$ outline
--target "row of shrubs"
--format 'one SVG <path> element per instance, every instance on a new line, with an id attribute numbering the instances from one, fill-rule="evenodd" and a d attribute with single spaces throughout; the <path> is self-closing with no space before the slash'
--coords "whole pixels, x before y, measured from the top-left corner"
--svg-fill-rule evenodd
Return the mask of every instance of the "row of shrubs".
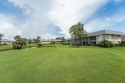
<path id="1" fill-rule="evenodd" d="M 26 46 L 28 45 L 24 42 L 20 41 L 15 41 L 17 42 L 13 42 L 12 46 L 13 44 L 13 49 L 23 49 L 29 47 L 29 48 L 33 46 Z M 39 48 L 43 47 L 43 44 L 39 44 L 41 43 L 37 44 L 38 49 Z M 63 43 L 63 45 L 67 45 L 67 43 Z"/>
<path id="2" fill-rule="evenodd" d="M 113 44 L 111 41 L 105 40 L 103 41 L 98 44 L 97 45 L 97 46 L 110 48 L 111 47 L 125 46 L 125 41 L 121 41 L 121 44 Z"/>
<path id="3" fill-rule="evenodd" d="M 9 44 L 6 43 L 2 43 L 4 44 L 0 44 L 0 46 L 4 46 Z"/>
<path id="4" fill-rule="evenodd" d="M 21 41 L 17 41 L 12 43 L 13 47 L 13 49 L 24 49 L 28 47 L 30 48 L 35 46 L 27 46 L 27 43 Z M 39 48 L 43 46 L 42 44 L 37 44 L 37 48 L 38 46 Z"/>
<path id="5" fill-rule="evenodd" d="M 97 46 L 110 48 L 111 47 L 125 46 L 125 41 L 122 41 L 121 44 L 113 44 L 111 41 L 105 40 L 103 41 L 98 44 L 97 45 Z M 14 49 L 23 49 L 27 47 L 27 43 L 24 41 L 15 41 L 17 42 L 13 42 L 13 44 L 12 44 Z M 38 44 L 38 46 L 39 48 L 43 46 L 42 44 Z M 67 43 L 63 43 L 63 45 L 67 45 Z"/>

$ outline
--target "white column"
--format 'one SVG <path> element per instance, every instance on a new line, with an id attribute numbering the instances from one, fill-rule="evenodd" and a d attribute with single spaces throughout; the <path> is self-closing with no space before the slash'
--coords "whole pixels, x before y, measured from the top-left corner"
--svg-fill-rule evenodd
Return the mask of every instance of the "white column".
<path id="1" fill-rule="evenodd" d="M 112 41 L 112 37 L 113 36 L 109 35 L 109 41 Z"/>

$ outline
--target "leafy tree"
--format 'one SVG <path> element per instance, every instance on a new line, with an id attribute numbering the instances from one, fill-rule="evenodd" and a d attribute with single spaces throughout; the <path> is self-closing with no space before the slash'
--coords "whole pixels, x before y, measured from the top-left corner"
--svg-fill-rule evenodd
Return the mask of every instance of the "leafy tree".
<path id="1" fill-rule="evenodd" d="M 38 43 L 40 43 L 41 37 L 39 35 L 37 38 Z"/>
<path id="2" fill-rule="evenodd" d="M 61 40 L 63 38 L 61 37 L 57 37 L 56 40 Z"/>
<path id="3" fill-rule="evenodd" d="M 38 40 L 37 39 L 33 39 L 34 43 L 37 44 L 38 44 Z"/>
<path id="4" fill-rule="evenodd" d="M 28 39 L 28 43 L 31 44 L 32 44 L 32 39 Z"/>
<path id="5" fill-rule="evenodd" d="M 27 39 L 25 38 L 21 38 L 21 36 L 17 35 L 13 38 L 17 41 L 13 42 L 13 48 L 16 49 L 20 49 L 28 47 L 27 46 Z"/>
<path id="6" fill-rule="evenodd" d="M 33 39 L 36 44 L 39 44 L 40 42 L 41 37 L 39 36 L 35 39 Z"/>
<path id="7" fill-rule="evenodd" d="M 17 35 L 13 38 L 16 40 L 20 40 L 21 38 L 21 36 Z"/>
<path id="8" fill-rule="evenodd" d="M 1 32 L 0 35 L 0 45 L 1 43 L 2 37 L 4 37 L 4 36 Z"/>
<path id="9" fill-rule="evenodd" d="M 65 36 L 64 38 L 63 36 L 61 40 L 64 42 L 62 43 L 66 42 Z"/>
<path id="10" fill-rule="evenodd" d="M 70 33 L 73 40 L 76 40 L 76 44 L 79 48 L 80 41 L 84 36 L 84 25 L 83 24 L 79 22 L 80 23 L 78 23 L 74 25 L 69 29 L 69 33 Z"/>
<path id="11" fill-rule="evenodd" d="M 67 42 L 66 41 L 65 37 L 59 37 L 55 38 L 58 40 L 62 40 L 62 42 L 63 44 Z"/>

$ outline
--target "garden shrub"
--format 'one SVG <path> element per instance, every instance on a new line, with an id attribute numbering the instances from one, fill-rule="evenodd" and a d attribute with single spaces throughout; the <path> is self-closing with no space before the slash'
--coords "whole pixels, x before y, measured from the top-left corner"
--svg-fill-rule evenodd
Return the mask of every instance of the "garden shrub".
<path id="1" fill-rule="evenodd" d="M 113 47 L 117 47 L 121 45 L 118 44 L 113 44 Z"/>
<path id="2" fill-rule="evenodd" d="M 43 46 L 42 44 L 38 44 L 38 46 L 39 48 Z"/>
<path id="3" fill-rule="evenodd" d="M 23 49 L 27 47 L 27 43 L 24 41 L 17 41 L 12 43 L 13 47 L 13 49 Z"/>
<path id="4" fill-rule="evenodd" d="M 63 42 L 63 45 L 67 45 L 66 41 L 64 44 Z"/>
<path id="5" fill-rule="evenodd" d="M 101 42 L 100 42 L 99 46 L 104 47 L 109 47 L 107 48 L 112 47 L 113 47 L 113 43 L 111 41 L 105 40 Z"/>
<path id="6" fill-rule="evenodd" d="M 125 46 L 125 41 L 121 41 L 121 45 L 120 43 L 121 46 Z"/>
<path id="7" fill-rule="evenodd" d="M 13 49 L 22 49 L 23 47 L 23 43 L 21 42 L 13 42 L 12 46 L 13 44 Z"/>

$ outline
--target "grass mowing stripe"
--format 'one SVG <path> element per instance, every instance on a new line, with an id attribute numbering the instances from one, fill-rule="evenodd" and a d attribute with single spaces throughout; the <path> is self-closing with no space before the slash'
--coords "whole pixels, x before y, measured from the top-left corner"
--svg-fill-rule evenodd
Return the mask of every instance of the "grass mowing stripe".
<path id="1" fill-rule="evenodd" d="M 58 47 L 59 46 L 51 48 L 50 47 L 30 49 L 9 51 L 4 52 L 0 52 L 0 83 L 124 83 L 125 81 L 125 65 L 124 67 L 125 62 L 122 58 L 111 53 L 104 50 L 108 50 L 106 49 L 90 47 L 75 48 L 71 48 L 67 46 L 65 47 L 66 46 Z M 116 48 L 112 48 L 112 50 L 116 50 L 117 53 L 117 49 Z M 124 55 L 124 51 L 122 55 L 122 53 L 119 55 L 123 56 Z M 124 48 L 119 48 L 122 49 Z"/>

